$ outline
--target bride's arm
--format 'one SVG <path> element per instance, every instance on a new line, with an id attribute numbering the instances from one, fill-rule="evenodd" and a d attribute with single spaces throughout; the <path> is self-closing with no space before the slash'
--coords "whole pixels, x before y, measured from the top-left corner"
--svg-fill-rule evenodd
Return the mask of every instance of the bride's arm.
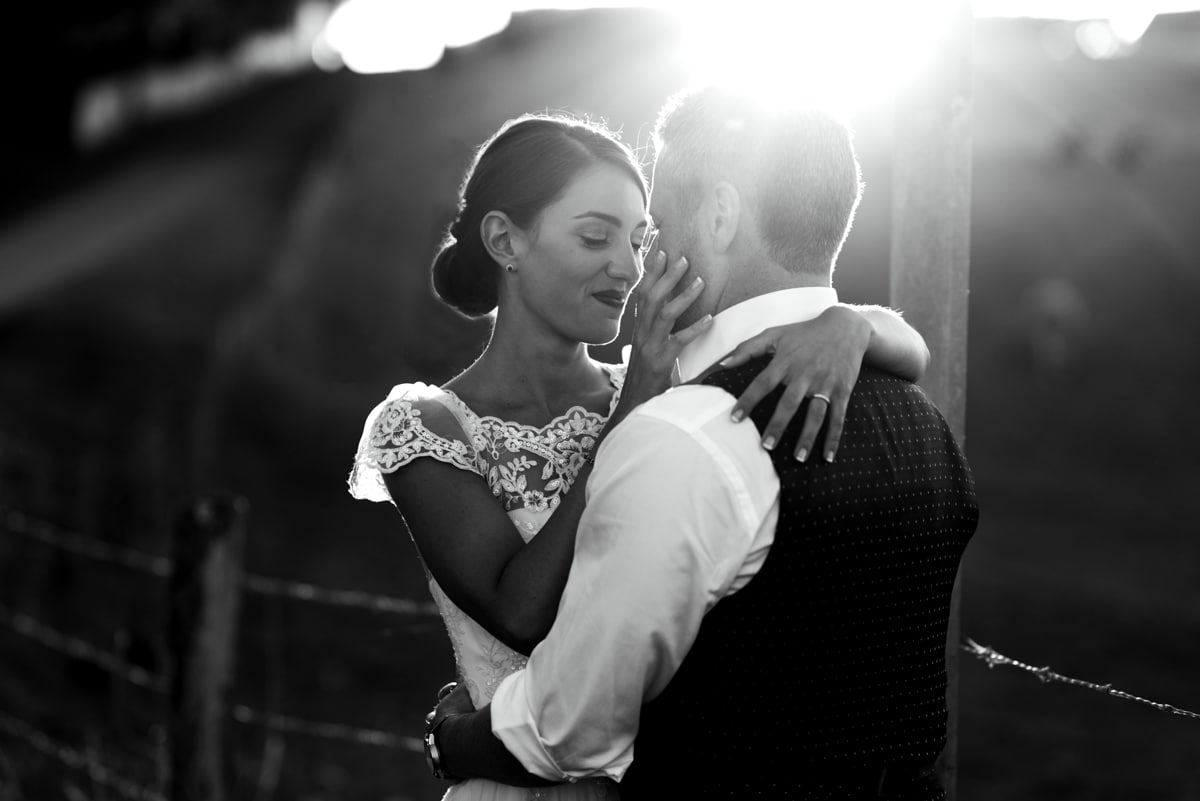
<path id="1" fill-rule="evenodd" d="M 845 308 L 862 316 L 871 325 L 870 336 L 864 358 L 864 362 L 880 369 L 894 374 L 913 382 L 919 381 L 927 370 L 930 360 L 930 353 L 924 338 L 895 310 L 880 306 L 860 306 L 846 305 Z"/>
<path id="2" fill-rule="evenodd" d="M 426 566 L 450 599 L 494 636 L 518 652 L 527 654 L 544 638 L 553 623 L 574 552 L 576 532 L 585 503 L 585 489 L 592 463 L 584 463 L 569 492 L 562 493 L 558 506 L 533 539 L 526 545 L 486 483 L 477 475 L 429 458 L 420 458 L 384 477 L 391 496 L 404 518 Z M 638 290 L 640 315 L 635 328 L 635 354 L 620 399 L 599 439 L 603 439 L 633 407 L 666 388 L 678 351 L 700 335 L 710 324 L 708 319 L 671 335 L 674 322 L 703 289 L 697 283 L 672 296 L 676 284 L 686 271 L 686 263 L 677 263 L 667 270 L 664 257 L 651 266 Z"/>
<path id="3" fill-rule="evenodd" d="M 562 493 L 560 504 L 533 539 L 527 545 L 483 478 L 430 458 L 417 459 L 385 477 L 389 491 L 407 525 L 423 561 L 446 595 L 460 608 L 494 636 L 518 652 L 528 654 L 550 629 L 570 566 L 578 523 L 584 506 L 584 487 L 591 468 L 585 464 L 570 492 Z"/>
<path id="4" fill-rule="evenodd" d="M 921 335 L 893 310 L 883 307 L 836 304 L 812 320 L 768 329 L 740 344 L 721 364 L 729 368 L 741 364 L 756 356 L 773 353 L 773 358 L 740 396 L 731 413 L 739 420 L 748 415 L 767 395 L 781 386 L 785 386 L 768 425 L 763 429 L 763 445 L 768 448 L 778 441 L 790 420 L 803 408 L 805 417 L 794 455 L 803 462 L 816 449 L 818 433 L 826 423 L 824 436 L 820 443 L 820 457 L 831 462 L 836 453 L 850 395 L 863 362 L 912 381 L 919 380 L 929 364 L 929 352 Z"/>

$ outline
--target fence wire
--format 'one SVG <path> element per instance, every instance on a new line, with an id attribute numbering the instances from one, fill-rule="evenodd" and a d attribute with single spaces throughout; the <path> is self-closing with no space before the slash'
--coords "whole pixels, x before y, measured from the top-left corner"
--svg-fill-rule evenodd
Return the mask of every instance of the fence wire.
<path id="1" fill-rule="evenodd" d="M 52 547 L 92 559 L 122 566 L 160 577 L 170 576 L 171 562 L 167 557 L 149 554 L 135 549 L 108 544 L 92 538 L 65 532 L 44 521 L 35 519 L 17 511 L 3 510 L 2 518 L 5 526 L 11 532 L 23 535 Z"/>
<path id="2" fill-rule="evenodd" d="M 168 558 L 62 531 L 50 524 L 15 511 L 0 509 L 0 521 L 8 531 L 23 535 L 60 550 L 164 578 L 171 574 L 172 564 Z M 167 690 L 166 678 L 124 661 L 120 657 L 0 604 L 0 623 L 16 633 L 70 657 L 82 660 L 131 683 L 161 693 Z M 242 581 L 247 590 L 264 595 L 408 616 L 436 616 L 435 604 L 350 590 L 334 590 L 307 583 L 249 574 Z M 241 724 L 258 725 L 276 733 L 299 734 L 418 753 L 424 749 L 419 738 L 336 723 L 307 720 L 237 704 L 231 711 L 233 719 Z M 92 780 L 133 801 L 167 801 L 160 793 L 124 778 L 89 755 L 62 744 L 27 723 L 0 711 L 0 729 L 69 767 L 87 772 Z M 999 665 L 1031 672 L 1043 682 L 1057 682 L 1086 688 L 1181 716 L 1200 720 L 1200 714 L 1168 704 L 1152 701 L 1111 687 L 1058 674 L 1047 667 L 1036 667 L 1006 656 L 969 638 L 960 650 L 984 660 L 989 669 Z"/>
<path id="3" fill-rule="evenodd" d="M 122 566 L 164 579 L 171 574 L 172 562 L 165 556 L 150 554 L 132 548 L 105 543 L 90 537 L 64 531 L 48 523 L 11 510 L 0 510 L 0 518 L 9 531 L 76 555 Z M 422 617 L 435 616 L 439 613 L 434 602 L 398 598 L 353 590 L 335 590 L 308 583 L 287 580 L 255 574 L 245 574 L 243 584 L 247 590 L 260 594 L 282 597 L 339 607 L 363 609 L 374 612 Z"/>
<path id="4" fill-rule="evenodd" d="M 56 760 L 67 767 L 85 772 L 92 781 L 103 786 L 132 801 L 167 801 L 166 797 L 156 790 L 145 787 L 119 774 L 89 754 L 63 744 L 24 721 L 0 711 L 0 729 L 46 756 Z"/>
<path id="5" fill-rule="evenodd" d="M 364 609 L 372 611 L 412 616 L 433 616 L 439 613 L 434 603 L 376 595 L 354 590 L 333 590 L 302 582 L 290 581 L 247 573 L 242 582 L 248 590 L 265 595 L 273 595 L 336 606 Z"/>
<path id="6" fill-rule="evenodd" d="M 1179 708 L 1172 705 L 1153 701 L 1116 689 L 1110 684 L 1099 684 L 1062 675 L 1053 671 L 1048 667 L 1036 667 L 1003 655 L 991 647 L 981 645 L 969 637 L 961 649 L 965 652 L 982 659 L 990 669 L 1000 665 L 1019 669 L 1035 674 L 1043 683 L 1056 682 L 1085 688 L 1104 693 L 1111 696 L 1144 704 L 1161 711 L 1192 718 L 1200 719 L 1200 714 Z"/>
<path id="7" fill-rule="evenodd" d="M 38 642 L 65 655 L 86 661 L 110 673 L 137 685 L 162 693 L 166 692 L 167 682 L 165 677 L 152 674 L 88 643 L 60 632 L 23 613 L 15 613 L 0 604 L 0 622 L 19 634 Z M 233 708 L 233 718 L 241 723 L 257 724 L 274 731 L 303 734 L 369 745 L 387 747 L 420 752 L 423 748 L 420 739 L 336 723 L 310 721 L 282 714 L 263 712 L 245 705 L 238 705 Z M 7 728 L 21 731 L 27 729 L 13 729 L 19 721 Z M 70 752 L 59 749 L 58 754 Z"/>
<path id="8" fill-rule="evenodd" d="M 388 732 L 353 727 L 344 724 L 310 721 L 282 714 L 265 712 L 243 705 L 236 705 L 232 711 L 234 719 L 240 723 L 259 725 L 271 730 L 286 733 L 301 734 L 368 745 L 385 747 L 423 753 L 423 743 L 419 738 L 403 736 Z"/>
<path id="9" fill-rule="evenodd" d="M 34 640 L 46 647 L 70 657 L 85 661 L 133 684 L 160 693 L 166 693 L 167 685 L 165 677 L 151 673 L 143 668 L 129 664 L 116 655 L 103 650 L 81 639 L 62 633 L 26 614 L 12 611 L 0 603 L 0 622 L 18 634 Z"/>

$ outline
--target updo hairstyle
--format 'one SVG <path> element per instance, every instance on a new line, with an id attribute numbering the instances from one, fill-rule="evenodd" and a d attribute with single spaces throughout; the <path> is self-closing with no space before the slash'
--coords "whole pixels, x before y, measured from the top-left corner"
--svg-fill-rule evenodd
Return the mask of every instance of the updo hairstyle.
<path id="1" fill-rule="evenodd" d="M 500 267 L 486 250 L 481 233 L 481 221 L 490 211 L 504 212 L 519 228 L 528 229 L 547 206 L 560 198 L 575 175 L 597 162 L 608 162 L 626 170 L 637 183 L 645 200 L 648 196 L 646 181 L 634 152 L 600 124 L 560 114 L 527 114 L 507 122 L 479 148 L 460 189 L 457 216 L 451 225 L 432 266 L 433 286 L 440 299 L 469 318 L 489 314 L 498 304 Z"/>

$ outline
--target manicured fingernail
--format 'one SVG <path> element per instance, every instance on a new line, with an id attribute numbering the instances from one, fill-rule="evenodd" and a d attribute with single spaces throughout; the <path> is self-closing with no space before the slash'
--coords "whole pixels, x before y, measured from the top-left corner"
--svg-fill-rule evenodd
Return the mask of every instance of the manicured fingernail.
<path id="1" fill-rule="evenodd" d="M 731 417 L 732 421 L 736 423 L 740 422 L 744 419 L 745 415 L 744 411 L 740 409 L 736 409 L 732 412 Z"/>
<path id="2" fill-rule="evenodd" d="M 832 450 L 825 453 L 825 461 L 831 463 L 834 458 L 834 453 Z"/>
<path id="3" fill-rule="evenodd" d="M 656 259 L 660 264 L 665 262 L 666 256 L 665 251 L 661 251 L 657 254 Z"/>
<path id="4" fill-rule="evenodd" d="M 768 436 L 763 440 L 762 444 L 763 448 L 767 450 L 771 450 L 775 447 L 776 441 L 773 436 Z"/>
<path id="5" fill-rule="evenodd" d="M 718 366 L 723 368 L 727 368 L 732 361 L 732 357 L 726 357 L 718 362 Z"/>
<path id="6" fill-rule="evenodd" d="M 701 318 L 698 322 L 702 325 L 706 326 L 712 323 L 714 317 L 710 314 L 706 314 L 705 316 Z"/>
<path id="7" fill-rule="evenodd" d="M 693 287 L 700 286 L 704 283 L 703 279 L 699 276 L 696 276 L 693 281 L 692 284 Z"/>
<path id="8" fill-rule="evenodd" d="M 806 460 L 808 453 L 807 449 L 801 447 L 796 453 L 796 457 L 797 461 L 802 462 Z"/>

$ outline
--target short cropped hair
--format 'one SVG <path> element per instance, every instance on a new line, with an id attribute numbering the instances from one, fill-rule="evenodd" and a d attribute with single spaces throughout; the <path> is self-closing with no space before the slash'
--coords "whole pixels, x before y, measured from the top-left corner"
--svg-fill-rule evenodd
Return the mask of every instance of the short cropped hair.
<path id="1" fill-rule="evenodd" d="M 729 88 L 712 86 L 679 92 L 668 100 L 659 115 L 652 139 L 660 159 L 666 151 L 669 173 L 677 182 L 684 201 L 698 204 L 703 189 L 717 181 L 726 180 L 738 189 L 754 213 L 770 256 L 786 268 L 806 272 L 832 266 L 847 236 L 862 193 L 861 169 L 854 152 L 850 128 L 833 114 L 811 106 L 767 105 Z M 680 212 L 694 213 L 695 205 Z"/>

